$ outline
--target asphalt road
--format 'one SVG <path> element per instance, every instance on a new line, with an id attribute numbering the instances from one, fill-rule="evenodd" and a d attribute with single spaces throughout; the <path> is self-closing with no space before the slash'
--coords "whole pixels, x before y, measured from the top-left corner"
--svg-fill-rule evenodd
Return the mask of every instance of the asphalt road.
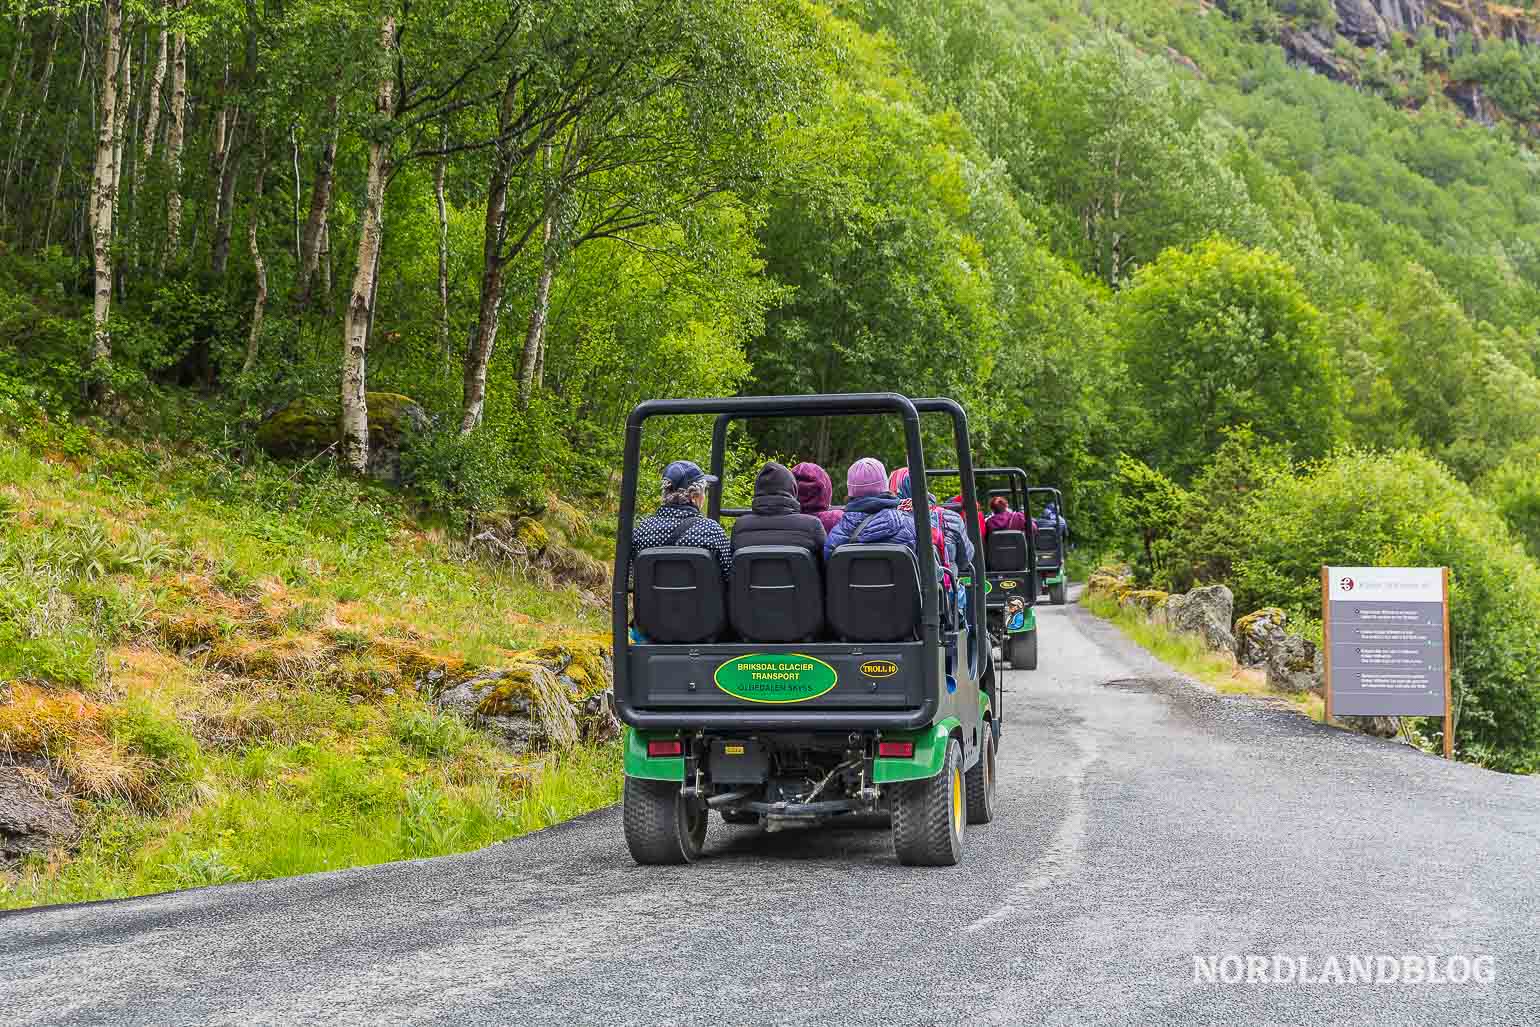
<path id="1" fill-rule="evenodd" d="M 786 1024 L 1540 1024 L 1540 784 L 1441 761 L 1392 743 L 1323 728 L 1260 701 L 1219 696 L 1183 681 L 1078 608 L 1042 610 L 1042 670 L 1010 674 L 997 822 L 968 832 L 965 865 L 941 870 L 897 867 L 883 826 L 768 834 L 712 823 L 705 860 L 688 868 L 637 868 L 626 854 L 616 809 L 470 855 L 0 917 L 0 1023 L 253 1023 Z M 1332 955 L 1346 977 L 1352 958 L 1413 955 L 1491 960 L 1487 984 L 1196 982 L 1196 959 L 1260 956 L 1319 979 Z"/>

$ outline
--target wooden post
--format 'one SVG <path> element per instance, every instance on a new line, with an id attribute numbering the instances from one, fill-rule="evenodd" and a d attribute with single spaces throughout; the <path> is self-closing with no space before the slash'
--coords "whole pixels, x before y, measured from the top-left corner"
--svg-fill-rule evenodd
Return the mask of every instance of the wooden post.
<path id="1" fill-rule="evenodd" d="M 1450 569 L 1446 566 L 1442 570 L 1444 662 L 1445 668 L 1443 753 L 1446 759 L 1453 759 L 1453 738 L 1454 724 L 1452 708 L 1452 668 L 1450 660 L 1451 648 L 1449 606 L 1449 581 Z"/>
<path id="2" fill-rule="evenodd" d="M 1325 705 L 1324 722 L 1330 725 L 1332 718 L 1331 654 L 1329 591 L 1329 569 L 1323 565 L 1320 572 L 1321 582 L 1323 647 L 1323 688 Z"/>

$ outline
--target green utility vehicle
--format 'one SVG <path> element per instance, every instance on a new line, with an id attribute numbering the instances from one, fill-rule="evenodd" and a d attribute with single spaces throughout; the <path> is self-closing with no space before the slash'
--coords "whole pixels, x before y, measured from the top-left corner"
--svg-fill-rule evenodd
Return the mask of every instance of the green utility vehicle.
<path id="1" fill-rule="evenodd" d="M 1038 633 L 1034 608 L 1037 598 L 1036 554 L 1031 530 L 994 530 L 985 535 L 984 553 L 987 624 L 992 640 L 999 646 L 1002 658 L 1013 669 L 1036 670 L 1038 660 Z M 988 489 L 988 497 L 1005 496 L 1010 510 L 1025 514 L 1027 510 L 1027 477 L 1023 469 L 1012 467 L 991 467 L 974 469 L 974 479 L 979 487 Z M 945 479 L 958 477 L 956 469 L 937 469 L 928 472 L 933 478 Z M 961 513 L 961 501 L 970 493 L 960 488 L 957 500 L 947 504 Z"/>
<path id="2" fill-rule="evenodd" d="M 823 563 L 796 547 L 752 546 L 737 550 L 730 582 L 724 585 L 715 556 L 707 549 L 667 545 L 631 552 L 644 425 L 655 418 L 716 415 L 709 473 L 722 479 L 728 423 L 738 419 L 886 416 L 900 421 L 913 480 L 926 480 L 919 415 L 930 411 L 951 417 L 958 464 L 973 496 L 967 417 L 951 399 L 913 400 L 892 393 L 650 401 L 635 408 L 627 422 L 614 583 L 614 703 L 624 727 L 624 833 L 632 856 L 642 864 L 690 863 L 702 852 L 710 812 L 773 830 L 866 813 L 890 813 L 896 858 L 910 865 L 951 865 L 961 860 L 967 825 L 988 823 L 995 812 L 995 755 L 1000 738 L 1001 700 L 982 623 L 983 578 L 975 577 L 962 610 L 943 587 L 933 545 L 843 545 Z M 918 539 L 929 539 L 929 508 L 922 490 L 912 504 Z M 746 511 L 721 509 L 721 481 L 711 488 L 707 517 L 735 516 Z M 970 497 L 965 519 L 978 547 L 976 505 Z M 634 604 L 636 637 L 626 615 Z"/>
<path id="3" fill-rule="evenodd" d="M 1027 488 L 1028 515 L 1032 516 L 1037 526 L 1035 537 L 1037 579 L 1053 605 L 1065 605 L 1067 586 L 1066 566 L 1069 532 L 1064 516 L 1063 498 L 1059 489 L 1045 486 Z M 1040 514 L 1033 516 L 1030 506 L 1033 497 L 1041 497 L 1043 504 Z M 1045 516 L 1051 506 L 1054 516 Z"/>

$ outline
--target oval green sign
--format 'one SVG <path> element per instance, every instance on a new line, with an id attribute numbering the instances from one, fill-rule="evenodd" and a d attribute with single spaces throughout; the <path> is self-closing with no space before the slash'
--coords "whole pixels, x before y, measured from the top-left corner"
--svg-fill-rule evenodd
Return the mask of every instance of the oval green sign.
<path id="1" fill-rule="evenodd" d="M 833 689 L 839 681 L 835 668 L 816 658 L 796 653 L 757 653 L 731 659 L 719 666 L 713 676 L 718 689 L 736 698 L 755 703 L 783 704 L 804 702 L 822 695 Z"/>

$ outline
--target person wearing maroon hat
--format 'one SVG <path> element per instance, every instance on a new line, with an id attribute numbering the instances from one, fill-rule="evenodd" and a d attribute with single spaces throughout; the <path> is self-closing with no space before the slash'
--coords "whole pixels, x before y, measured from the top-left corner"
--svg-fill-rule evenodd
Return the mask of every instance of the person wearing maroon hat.
<path id="1" fill-rule="evenodd" d="M 797 495 L 801 512 L 817 517 L 827 532 L 833 530 L 843 515 L 843 509 L 831 507 L 833 492 L 832 483 L 828 474 L 820 465 L 810 462 L 801 462 L 790 469 L 796 483 Z"/>

